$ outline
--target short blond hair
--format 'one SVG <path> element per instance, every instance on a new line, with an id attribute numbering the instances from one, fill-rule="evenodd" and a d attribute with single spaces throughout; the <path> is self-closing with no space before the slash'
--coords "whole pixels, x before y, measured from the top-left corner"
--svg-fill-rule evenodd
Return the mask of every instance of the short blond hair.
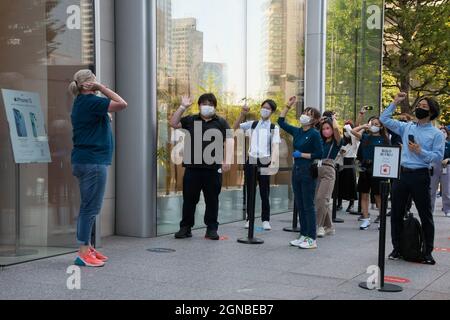
<path id="1" fill-rule="evenodd" d="M 84 83 L 89 82 L 94 82 L 96 81 L 96 77 L 94 73 L 91 70 L 87 69 L 82 69 L 84 70 L 80 70 L 74 74 L 73 79 L 73 80 L 69 85 L 68 89 L 70 93 L 74 96 L 78 96 L 81 92 L 81 88 Z"/>

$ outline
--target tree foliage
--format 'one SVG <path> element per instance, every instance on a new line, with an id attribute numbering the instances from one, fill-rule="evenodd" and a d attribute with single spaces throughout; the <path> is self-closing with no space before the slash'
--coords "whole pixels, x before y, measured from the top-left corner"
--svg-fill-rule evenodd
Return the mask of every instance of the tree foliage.
<path id="1" fill-rule="evenodd" d="M 402 106 L 402 112 L 410 112 L 419 99 L 424 96 L 436 97 L 445 109 L 448 104 L 448 96 L 450 92 L 449 71 L 450 47 L 450 0 L 386 0 L 385 21 L 384 65 L 386 74 L 395 79 L 384 84 L 385 91 L 395 88 L 408 93 L 408 98 Z"/>

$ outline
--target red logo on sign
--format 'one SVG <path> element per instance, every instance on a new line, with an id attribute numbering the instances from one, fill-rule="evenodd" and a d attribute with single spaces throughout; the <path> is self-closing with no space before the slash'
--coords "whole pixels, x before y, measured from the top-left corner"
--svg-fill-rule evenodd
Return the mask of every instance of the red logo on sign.
<path id="1" fill-rule="evenodd" d="M 382 165 L 380 169 L 381 171 L 381 175 L 389 175 L 391 171 L 391 166 L 390 166 L 386 164 Z"/>

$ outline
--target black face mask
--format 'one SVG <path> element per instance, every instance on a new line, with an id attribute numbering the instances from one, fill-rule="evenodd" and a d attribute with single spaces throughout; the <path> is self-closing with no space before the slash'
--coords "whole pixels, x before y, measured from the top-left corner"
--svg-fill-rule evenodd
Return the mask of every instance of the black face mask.
<path id="1" fill-rule="evenodd" d="M 421 108 L 417 108 L 415 112 L 416 117 L 420 120 L 425 118 L 429 116 L 430 114 L 431 113 L 427 110 L 425 110 Z"/>

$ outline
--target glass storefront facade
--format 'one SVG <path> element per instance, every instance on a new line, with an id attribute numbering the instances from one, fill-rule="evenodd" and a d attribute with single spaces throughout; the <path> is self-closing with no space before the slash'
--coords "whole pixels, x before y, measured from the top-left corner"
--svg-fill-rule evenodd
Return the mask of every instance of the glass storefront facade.
<path id="1" fill-rule="evenodd" d="M 150 154 L 143 156 L 158 160 L 154 170 L 157 191 L 145 194 L 157 206 L 156 210 L 136 210 L 136 216 L 144 217 L 133 236 L 163 235 L 177 231 L 181 216 L 183 167 L 170 161 L 173 148 L 183 142 L 183 134 L 169 127 L 168 120 L 179 105 L 181 95 L 188 94 L 196 100 L 202 93 L 213 92 L 219 99 L 218 112 L 232 127 L 245 101 L 252 107 L 247 120 L 258 120 L 260 103 L 268 98 L 274 99 L 280 108 L 271 120 L 275 122 L 287 99 L 294 95 L 298 97 L 297 111 L 288 114 L 288 121 L 295 125 L 304 107 L 306 0 L 146 0 L 131 2 L 120 0 L 97 1 L 91 0 L 5 0 L 0 2 L 0 88 L 39 93 L 51 151 L 52 163 L 21 165 L 18 178 L 11 147 L 3 99 L 0 102 L 0 265 L 6 265 L 74 251 L 76 247 L 76 224 L 79 202 L 78 183 L 71 174 L 70 155 L 72 149 L 70 115 L 72 102 L 67 86 L 74 72 L 82 68 L 101 69 L 110 79 L 123 82 L 124 65 L 144 69 L 156 82 L 148 90 L 157 102 L 135 100 L 140 119 L 144 109 L 157 114 L 157 121 L 142 120 L 142 128 L 156 128 Z M 338 111 L 340 120 L 353 119 L 362 105 L 374 106 L 373 115 L 380 110 L 380 73 L 383 0 L 328 0 L 327 4 L 326 83 L 326 102 L 322 109 Z M 145 20 L 156 18 L 153 29 L 143 34 L 156 50 L 157 57 L 143 68 L 140 61 L 130 61 L 129 56 L 116 54 L 121 47 L 113 41 L 130 24 L 143 30 L 146 23 L 130 21 L 129 12 L 113 12 L 114 5 L 123 11 L 138 4 L 150 9 Z M 273 214 L 291 211 L 293 207 L 291 182 L 292 144 L 290 136 L 281 131 L 280 172 L 271 178 L 271 208 Z M 243 220 L 245 216 L 244 177 L 242 165 L 235 164 L 224 176 L 223 189 L 220 197 L 219 222 L 225 223 Z M 123 184 L 118 176 L 129 169 L 129 162 L 138 156 L 131 152 L 130 158 L 110 178 L 108 204 L 108 234 L 130 234 L 127 227 L 125 232 L 119 231 L 124 224 L 134 225 L 124 208 L 128 209 L 130 194 L 116 200 L 116 189 L 121 194 L 129 192 L 135 181 Z M 98 2 L 112 10 L 105 14 L 110 26 L 96 48 L 95 27 L 99 12 L 94 12 Z M 123 154 L 125 135 L 141 147 L 142 130 L 125 132 L 123 123 L 117 126 L 118 145 L 117 155 Z M 204 202 L 202 198 L 197 208 L 196 227 L 203 227 Z M 157 233 L 140 232 L 143 224 L 156 226 Z M 34 253 L 18 257 L 16 249 L 30 249 Z M 100 52 L 102 64 L 96 68 L 95 52 Z M 235 163 L 247 153 L 237 149 Z M 256 214 L 260 213 L 260 199 L 257 195 Z M 195 104 L 189 112 L 199 112 Z M 132 111 L 121 115 L 124 120 Z M 136 96 L 135 86 L 130 92 Z"/>
<path id="2" fill-rule="evenodd" d="M 71 173 L 70 157 L 72 148 L 70 114 L 73 100 L 67 90 L 67 86 L 76 71 L 83 68 L 95 69 L 94 24 L 94 6 L 92 0 L 42 0 L 38 1 L 20 0 L 5 0 L 0 2 L 0 88 L 39 93 L 50 147 L 52 162 L 48 164 L 32 164 L 20 165 L 20 173 L 17 178 L 17 167 L 14 161 L 3 99 L 0 100 L 0 265 L 7 265 L 73 251 L 76 246 L 76 222 L 79 205 L 79 196 L 78 185 Z M 16 226 L 16 221 L 20 221 L 20 225 Z"/>
<path id="3" fill-rule="evenodd" d="M 268 98 L 274 99 L 281 109 L 288 98 L 294 95 L 300 97 L 299 110 L 303 96 L 304 62 L 304 30 L 305 0 L 233 0 L 229 1 L 215 0 L 157 0 L 157 75 L 158 141 L 157 157 L 158 161 L 158 235 L 177 231 L 181 217 L 183 168 L 171 162 L 171 153 L 175 145 L 182 142 L 183 136 L 180 131 L 170 129 L 168 121 L 180 103 L 180 96 L 186 94 L 196 99 L 203 93 L 212 92 L 219 98 L 218 112 L 232 126 L 239 114 L 246 97 L 252 111 L 248 119 L 258 119 L 260 103 Z M 244 219 L 243 167 L 235 164 L 229 173 L 224 174 L 223 190 L 220 197 L 219 222 L 225 223 Z M 272 177 L 271 198 L 271 213 L 287 212 L 293 207 L 290 180 L 292 145 L 289 137 L 283 133 L 280 151 L 281 172 Z M 196 222 L 198 227 L 203 226 L 204 203 L 202 199 L 197 207 Z M 199 108 L 195 104 L 190 112 L 197 113 Z M 293 112 L 290 121 L 295 122 L 297 115 Z M 257 196 L 257 215 L 259 211 L 260 202 Z M 243 153 L 238 151 L 235 157 L 243 157 Z M 278 111 L 271 121 L 277 121 Z"/>

